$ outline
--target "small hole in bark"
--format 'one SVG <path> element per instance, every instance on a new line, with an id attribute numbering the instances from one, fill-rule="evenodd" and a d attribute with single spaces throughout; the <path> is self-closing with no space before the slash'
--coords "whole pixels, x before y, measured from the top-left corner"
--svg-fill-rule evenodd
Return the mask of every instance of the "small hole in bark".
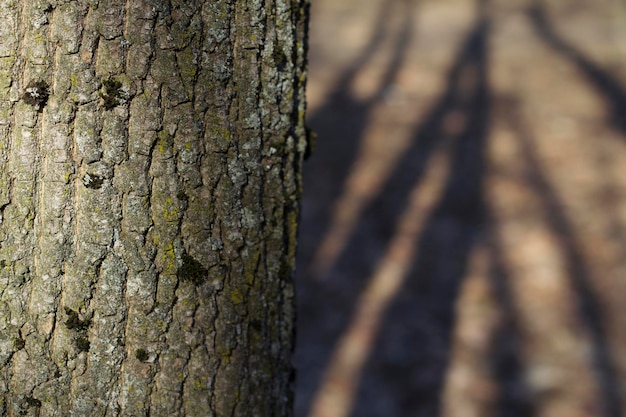
<path id="1" fill-rule="evenodd" d="M 75 340 L 75 342 L 76 346 L 80 352 L 85 352 L 89 351 L 90 347 L 90 343 L 87 338 L 80 336 Z"/>
<path id="2" fill-rule="evenodd" d="M 77 312 L 71 309 L 66 307 L 64 312 L 69 316 L 65 323 L 66 327 L 72 330 L 81 331 L 85 330 L 90 326 L 91 322 L 89 319 L 81 320 Z"/>
<path id="3" fill-rule="evenodd" d="M 104 179 L 104 177 L 92 174 L 86 173 L 83 178 L 83 185 L 87 188 L 94 189 L 98 189 L 102 187 Z"/>
<path id="4" fill-rule="evenodd" d="M 14 341 L 14 347 L 16 350 L 20 350 L 24 348 L 25 346 L 25 340 L 21 338 L 15 338 Z"/>
<path id="5" fill-rule="evenodd" d="M 183 253 L 182 258 L 182 264 L 178 271 L 177 275 L 179 279 L 188 280 L 192 282 L 196 285 L 202 284 L 206 279 L 208 271 L 201 263 L 186 253 Z"/>
<path id="6" fill-rule="evenodd" d="M 149 356 L 148 352 L 144 349 L 140 349 L 142 348 L 138 349 L 137 349 L 135 353 L 135 356 L 139 361 L 144 362 L 148 360 Z"/>
<path id="7" fill-rule="evenodd" d="M 32 397 L 26 397 L 25 400 L 28 406 L 31 407 L 41 407 L 42 404 L 41 401 L 31 396 Z"/>
<path id="8" fill-rule="evenodd" d="M 123 102 L 124 98 L 124 93 L 122 89 L 122 83 L 119 81 L 112 78 L 103 81 L 102 84 L 104 88 L 104 92 L 100 92 L 100 96 L 103 101 L 103 107 L 108 110 L 110 110 L 119 105 Z"/>
<path id="9" fill-rule="evenodd" d="M 34 107 L 39 111 L 41 111 L 47 102 L 49 95 L 49 88 L 48 84 L 43 81 L 31 81 L 26 87 L 23 94 L 22 98 L 24 102 Z"/>

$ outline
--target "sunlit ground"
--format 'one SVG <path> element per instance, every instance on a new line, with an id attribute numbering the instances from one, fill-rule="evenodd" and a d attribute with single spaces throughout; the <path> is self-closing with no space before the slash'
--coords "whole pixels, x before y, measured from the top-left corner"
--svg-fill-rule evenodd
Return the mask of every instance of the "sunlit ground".
<path id="1" fill-rule="evenodd" d="M 611 417 L 626 416 L 626 1 L 616 0 L 340 0 L 313 0 L 310 46 L 309 123 L 318 135 L 317 149 L 305 166 L 305 183 L 298 269 L 299 329 L 295 363 L 297 368 L 296 417 Z"/>

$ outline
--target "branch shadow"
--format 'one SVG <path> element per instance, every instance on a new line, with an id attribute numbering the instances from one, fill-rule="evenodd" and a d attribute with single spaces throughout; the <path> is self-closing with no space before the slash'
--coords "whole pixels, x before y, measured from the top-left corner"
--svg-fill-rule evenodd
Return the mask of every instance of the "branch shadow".
<path id="1" fill-rule="evenodd" d="M 544 42 L 559 54 L 575 64 L 581 73 L 585 76 L 589 83 L 605 101 L 609 115 L 609 120 L 612 125 L 626 134 L 626 93 L 621 83 L 598 65 L 586 57 L 578 50 L 559 35 L 552 26 L 546 13 L 540 2 L 536 2 L 533 6 L 529 8 L 527 14 L 531 22 L 537 33 Z"/>
<path id="2" fill-rule="evenodd" d="M 411 18 L 416 1 L 394 0 L 383 2 L 367 46 L 339 78 L 336 88 L 319 110 L 309 116 L 308 124 L 317 134 L 317 144 L 312 156 L 304 166 L 304 183 L 306 191 L 303 196 L 303 219 L 300 225 L 300 245 L 297 264 L 299 272 L 309 270 L 315 251 L 328 231 L 332 217 L 333 202 L 338 200 L 345 182 L 353 167 L 371 112 L 384 98 L 387 87 L 394 81 L 403 65 L 413 30 Z M 351 282 L 343 283 L 345 297 L 338 301 L 332 289 L 321 286 L 319 282 L 301 276 L 297 284 L 298 310 L 298 325 L 297 346 L 294 359 L 298 373 L 296 404 L 296 415 L 305 416 L 316 390 L 319 385 L 324 367 L 331 353 L 333 343 L 319 343 L 329 337 L 318 333 L 320 329 L 333 335 L 331 340 L 335 341 L 348 320 L 347 312 L 355 304 L 357 291 Z M 358 100 L 352 96 L 351 87 L 356 77 L 380 49 L 389 31 L 392 13 L 397 12 L 396 7 L 405 15 L 404 23 L 394 43 L 393 54 L 382 78 L 379 89 L 368 100 Z M 324 307 L 319 306 L 323 299 L 328 303 Z"/>
<path id="3" fill-rule="evenodd" d="M 596 170 L 600 178 L 602 178 L 602 183 L 599 187 L 597 195 L 598 202 L 601 203 L 603 211 L 606 215 L 608 225 L 607 228 L 609 231 L 607 238 L 619 245 L 619 259 L 626 259 L 626 228 L 623 222 L 620 220 L 622 207 L 620 195 L 621 193 L 619 184 L 614 174 L 610 168 L 612 163 L 611 159 L 611 149 L 603 149 L 596 147 L 597 154 L 595 156 L 597 161 Z"/>
<path id="4" fill-rule="evenodd" d="M 370 401 L 358 401 L 353 415 L 438 416 L 440 411 L 440 398 L 451 349 L 451 336 L 455 323 L 454 308 L 472 248 L 482 231 L 484 218 L 483 179 L 485 172 L 485 146 L 488 135 L 490 104 L 487 74 L 488 61 L 487 40 L 490 24 L 481 18 L 466 39 L 449 73 L 447 87 L 438 103 L 416 132 L 413 144 L 388 181 L 385 191 L 372 205 L 365 216 L 350 246 L 349 251 L 361 252 L 360 246 L 368 235 L 386 246 L 394 229 L 393 223 L 407 205 L 408 194 L 421 180 L 427 163 L 437 147 L 450 145 L 451 169 L 441 197 L 428 219 L 417 244 L 417 258 L 407 277 L 407 281 L 385 315 L 384 323 L 360 386 L 359 397 Z M 446 127 L 450 114 L 457 114 L 463 122 L 452 130 Z M 371 233 L 368 223 L 378 228 L 377 233 Z M 368 265 L 375 265 L 378 259 L 370 259 Z"/>
<path id="5" fill-rule="evenodd" d="M 316 146 L 311 157 L 304 166 L 304 183 L 306 191 L 303 197 L 304 213 L 310 212 L 316 218 L 308 222 L 302 222 L 300 234 L 308 236 L 306 244 L 316 249 L 329 229 L 334 205 L 341 195 L 343 187 L 353 167 L 369 119 L 373 110 L 384 98 L 387 87 L 393 82 L 401 69 L 411 35 L 412 28 L 409 19 L 411 12 L 407 12 L 404 26 L 393 47 L 394 53 L 387 67 L 377 91 L 369 99 L 361 100 L 354 97 L 351 90 L 354 81 L 360 72 L 366 67 L 383 45 L 390 28 L 391 17 L 397 7 L 401 7 L 405 1 L 395 0 L 388 2 L 383 2 L 370 39 L 366 47 L 338 79 L 336 87 L 319 109 L 308 117 L 307 125 L 311 127 L 317 136 Z M 301 251 L 298 262 L 300 271 L 309 271 L 315 250 Z M 312 207 L 307 211 L 307 205 Z"/>
<path id="6" fill-rule="evenodd" d="M 532 392 L 526 381 L 524 361 L 520 352 L 522 335 L 518 315 L 517 304 L 510 285 L 511 279 L 509 269 L 502 250 L 502 245 L 495 225 L 491 223 L 486 237 L 486 241 L 490 263 L 489 280 L 492 292 L 497 303 L 501 316 L 501 321 L 493 336 L 489 360 L 489 367 L 497 385 L 498 392 L 494 406 L 494 415 L 504 417 L 531 417 L 537 415 L 532 398 Z"/>
<path id="7" fill-rule="evenodd" d="M 455 306 L 473 246 L 485 231 L 486 211 L 482 184 L 485 173 L 485 153 L 491 107 L 487 80 L 489 23 L 482 19 L 470 33 L 449 71 L 446 90 L 417 129 L 412 144 L 394 170 L 379 194 L 363 213 L 355 232 L 336 266 L 351 283 L 299 282 L 300 314 L 299 348 L 305 344 L 307 350 L 300 353 L 297 415 L 304 416 L 336 342 L 346 326 L 355 302 L 393 237 L 397 220 L 406 207 L 409 194 L 422 181 L 427 165 L 439 147 L 450 146 L 452 166 L 442 197 L 429 219 L 417 245 L 417 257 L 402 291 L 385 315 L 384 325 L 362 379 L 352 415 L 361 417 L 385 415 L 404 416 L 438 416 L 441 410 L 440 400 L 451 349 L 451 337 L 455 324 Z M 584 260 L 572 226 L 555 192 L 545 177 L 520 113 L 513 104 L 509 119 L 518 135 L 524 158 L 555 235 L 559 237 L 580 314 L 591 336 L 594 370 L 609 417 L 622 416 L 622 409 L 612 352 L 607 345 L 600 307 L 589 283 L 590 271 Z M 371 110 L 384 94 L 383 87 L 368 101 L 359 101 L 350 96 L 349 86 L 361 67 L 366 65 L 382 43 L 391 7 L 387 5 L 382 10 L 370 44 L 340 79 L 339 87 L 309 122 L 321 138 L 315 154 L 305 167 L 305 176 L 312 182 L 330 166 L 343 168 L 324 180 L 327 186 L 322 195 L 316 193 L 315 198 L 325 203 L 336 200 L 350 171 Z M 533 416 L 535 411 L 523 378 L 523 364 L 518 349 L 519 330 L 505 262 L 497 239 L 490 235 L 488 242 L 492 261 L 491 282 L 503 312 L 504 324 L 494 339 L 493 373 L 502 388 L 496 406 L 499 416 Z M 551 27 L 542 9 L 537 5 L 528 13 L 541 38 L 560 53 L 575 63 L 606 100 L 615 124 L 626 133 L 626 117 L 621 114 L 626 107 L 626 95 L 618 82 L 560 38 Z M 401 66 L 410 33 L 398 38 L 394 58 L 386 73 L 384 86 L 393 80 Z M 318 244 L 328 227 L 329 212 L 323 212 L 322 219 L 303 223 L 301 234 L 310 234 Z M 330 335 L 312 334 L 324 320 L 332 322 Z M 457 114 L 464 120 L 460 128 L 449 128 L 450 116 Z M 301 259 L 298 264 L 307 266 L 309 259 Z"/>
<path id="8" fill-rule="evenodd" d="M 590 269 L 585 260 L 584 254 L 575 232 L 575 229 L 560 200 L 557 193 L 551 184 L 532 145 L 532 136 L 525 122 L 517 101 L 513 97 L 499 107 L 508 110 L 507 118 L 519 143 L 521 157 L 528 168 L 528 178 L 539 196 L 548 224 L 561 249 L 567 273 L 576 298 L 574 301 L 581 320 L 589 334 L 591 341 L 591 359 L 597 386 L 599 390 L 602 404 L 608 417 L 622 417 L 624 412 L 619 388 L 620 384 L 616 366 L 615 356 L 608 345 L 607 338 L 600 301 L 595 294 L 591 284 L 592 276 Z"/>

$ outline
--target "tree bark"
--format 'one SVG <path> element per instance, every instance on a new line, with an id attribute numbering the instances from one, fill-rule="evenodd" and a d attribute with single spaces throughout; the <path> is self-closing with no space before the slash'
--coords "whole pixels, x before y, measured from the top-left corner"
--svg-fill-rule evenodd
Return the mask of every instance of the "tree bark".
<path id="1" fill-rule="evenodd" d="M 293 286 L 301 163 L 306 146 L 304 89 L 308 0 L 0 0 L 0 359 L 0 416 L 291 416 L 294 309 Z"/>

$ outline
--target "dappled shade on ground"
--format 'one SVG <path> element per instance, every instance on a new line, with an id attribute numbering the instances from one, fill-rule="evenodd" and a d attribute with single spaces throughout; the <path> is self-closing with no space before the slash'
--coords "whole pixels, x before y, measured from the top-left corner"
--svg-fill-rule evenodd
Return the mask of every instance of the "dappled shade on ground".
<path id="1" fill-rule="evenodd" d="M 626 244 L 626 58 L 626 4 L 614 1 L 448 0 L 318 0 L 313 4 L 309 123 L 318 135 L 318 147 L 306 166 L 298 272 L 299 330 L 296 363 L 298 370 L 296 408 L 297 417 L 397 416 L 498 417 L 616 417 L 626 415 Z"/>

